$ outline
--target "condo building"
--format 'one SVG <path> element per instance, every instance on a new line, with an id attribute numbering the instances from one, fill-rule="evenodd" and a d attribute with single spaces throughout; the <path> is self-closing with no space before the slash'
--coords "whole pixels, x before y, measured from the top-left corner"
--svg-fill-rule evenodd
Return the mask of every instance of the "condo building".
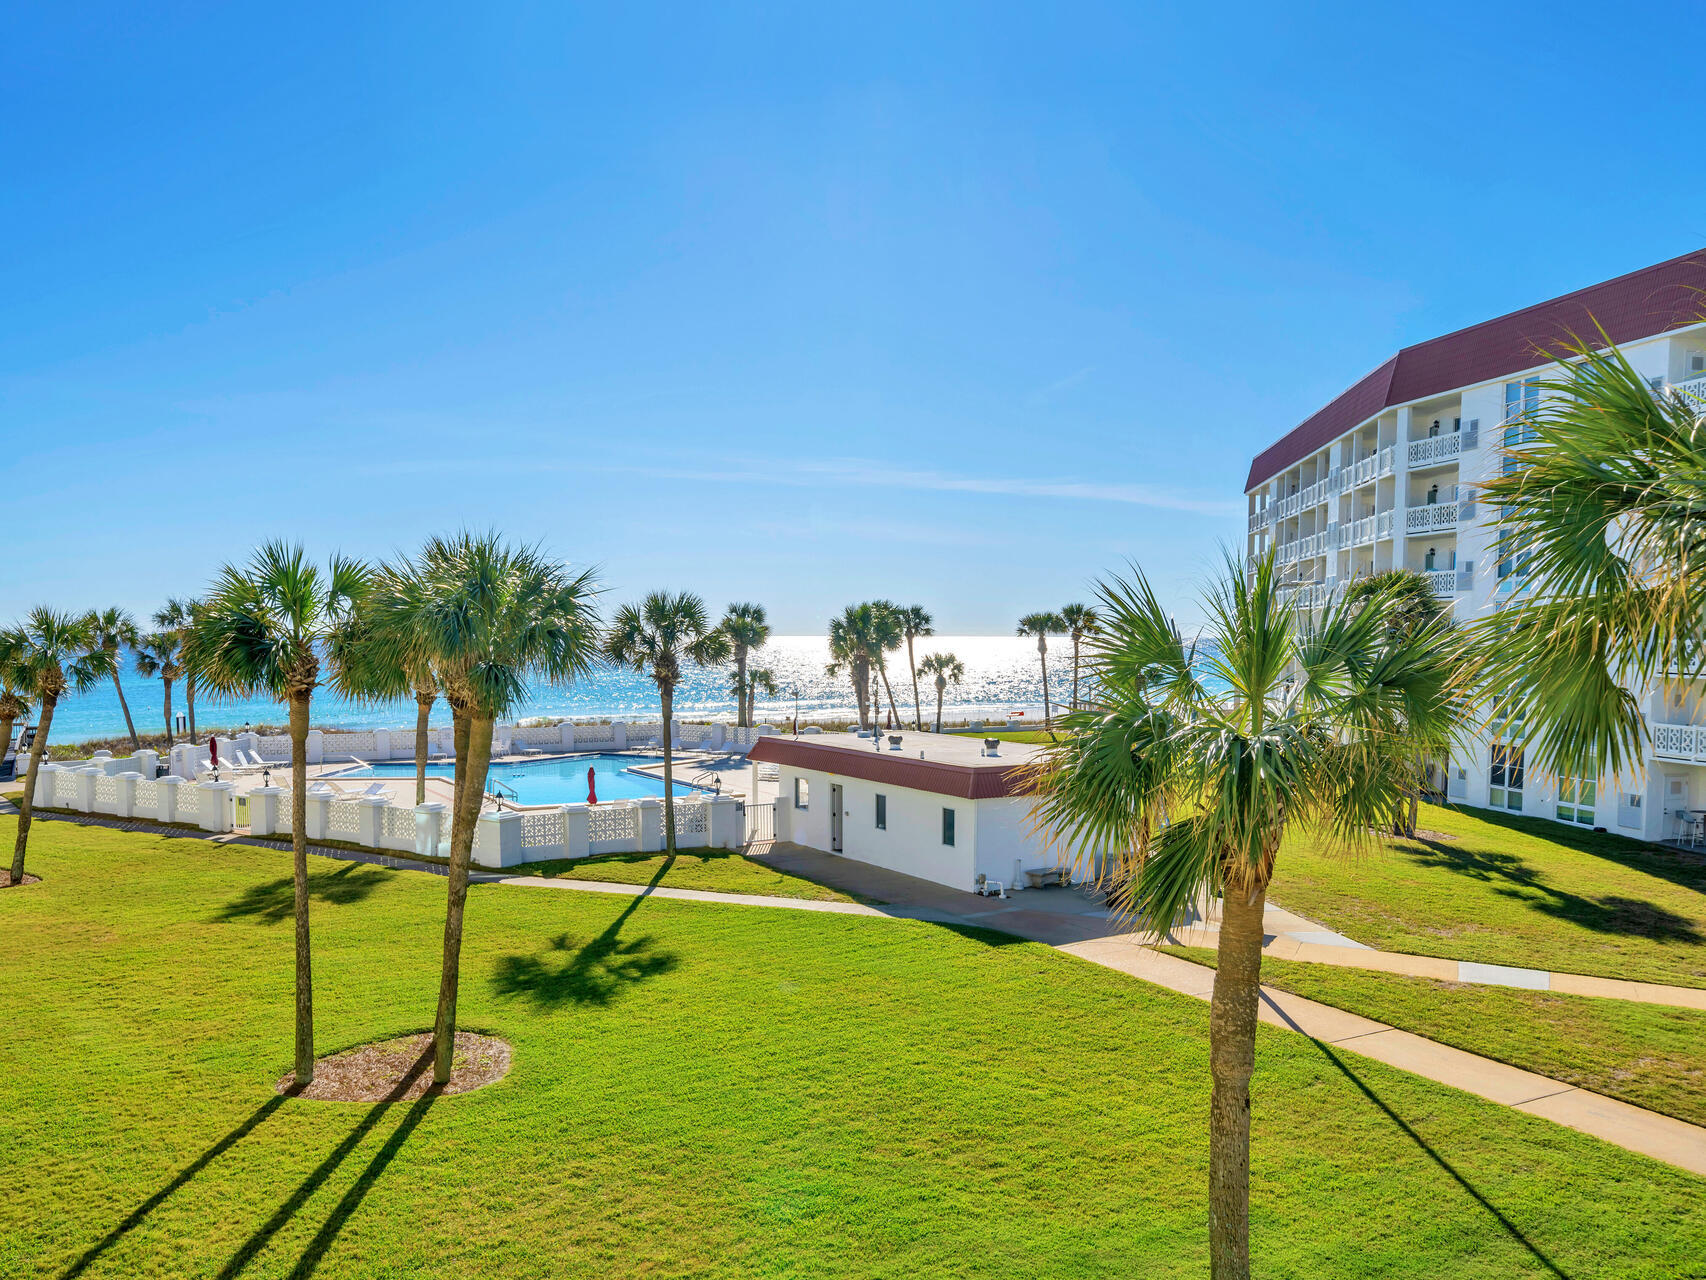
<path id="1" fill-rule="evenodd" d="M 1252 559 L 1275 547 L 1287 588 L 1304 608 L 1321 608 L 1356 577 L 1399 567 L 1420 573 L 1461 623 L 1500 609 L 1526 587 L 1527 558 L 1500 542 L 1496 511 L 1477 499 L 1477 486 L 1504 464 L 1503 445 L 1516 443 L 1514 418 L 1539 402 L 1538 383 L 1558 372 L 1546 356 L 1572 335 L 1587 338 L 1603 330 L 1657 392 L 1672 387 L 1706 412 L 1706 250 L 1650 267 L 1401 350 L 1254 458 L 1247 478 L 1248 552 Z M 1552 778 L 1528 768 L 1516 744 L 1482 740 L 1460 744 L 1435 780 L 1452 802 L 1531 814 L 1651 840 L 1691 839 L 1706 807 L 1706 679 L 1669 679 L 1635 692 L 1647 719 L 1650 739 L 1641 768 L 1619 778 Z"/>

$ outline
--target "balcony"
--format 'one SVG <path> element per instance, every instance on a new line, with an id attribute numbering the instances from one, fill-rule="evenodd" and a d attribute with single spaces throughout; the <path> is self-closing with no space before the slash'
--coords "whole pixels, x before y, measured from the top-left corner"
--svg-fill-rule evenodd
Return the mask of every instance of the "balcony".
<path id="1" fill-rule="evenodd" d="M 1343 488 L 1353 488 L 1393 473 L 1395 446 L 1387 446 L 1343 469 Z"/>
<path id="2" fill-rule="evenodd" d="M 1423 572 L 1422 576 L 1426 579 L 1434 595 L 1438 597 L 1454 597 L 1458 588 L 1458 572 L 1454 569 Z"/>
<path id="3" fill-rule="evenodd" d="M 1407 534 L 1434 531 L 1455 531 L 1458 518 L 1458 502 L 1425 504 L 1407 508 L 1405 525 Z"/>
<path id="4" fill-rule="evenodd" d="M 1409 442 L 1407 457 L 1409 467 L 1413 468 L 1440 465 L 1454 461 L 1459 455 L 1461 444 L 1461 433 L 1454 432 Z"/>
<path id="5" fill-rule="evenodd" d="M 1659 758 L 1706 765 L 1706 726 L 1656 723 L 1650 725 L 1653 742 L 1653 755 Z"/>
<path id="6" fill-rule="evenodd" d="M 1681 400 L 1696 412 L 1706 412 L 1706 375 L 1673 384 L 1660 384 L 1675 397 Z"/>
<path id="7" fill-rule="evenodd" d="M 1248 531 L 1252 534 L 1256 533 L 1268 523 L 1268 512 L 1266 508 L 1253 513 L 1249 516 Z"/>

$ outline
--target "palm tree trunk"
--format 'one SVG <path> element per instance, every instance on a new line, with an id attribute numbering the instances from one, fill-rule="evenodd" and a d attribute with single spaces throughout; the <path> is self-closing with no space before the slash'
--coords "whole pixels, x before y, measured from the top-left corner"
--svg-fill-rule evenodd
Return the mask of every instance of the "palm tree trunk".
<path id="1" fill-rule="evenodd" d="M 42 698 L 35 740 L 31 752 L 23 796 L 18 800 L 19 814 L 14 851 L 10 872 L 10 883 L 15 888 L 23 884 L 27 843 L 33 815 L 34 801 L 40 765 L 45 755 L 57 698 L 50 696 Z"/>
<path id="2" fill-rule="evenodd" d="M 745 645 L 736 646 L 735 655 L 740 705 L 737 709 L 737 727 L 750 727 L 748 706 L 751 700 L 751 692 L 746 684 L 747 661 L 747 650 Z"/>
<path id="3" fill-rule="evenodd" d="M 168 677 L 163 677 L 164 697 L 164 708 L 166 743 L 169 754 L 174 742 L 172 718 L 172 688 L 173 680 Z"/>
<path id="4" fill-rule="evenodd" d="M 1079 705 L 1078 699 L 1079 685 L 1080 655 L 1080 639 L 1076 633 L 1072 637 L 1073 647 L 1072 679 L 1070 709 L 1076 711 Z"/>
<path id="5" fill-rule="evenodd" d="M 133 745 L 133 752 L 140 750 L 140 740 L 134 725 L 133 719 L 123 692 L 116 664 L 119 659 L 116 654 L 114 658 L 115 666 L 111 676 L 115 689 L 127 726 L 127 730 Z"/>
<path id="6" fill-rule="evenodd" d="M 946 681 L 938 681 L 936 692 L 936 711 L 935 730 L 938 735 L 942 730 L 942 715 L 943 699 L 946 685 Z"/>
<path id="7" fill-rule="evenodd" d="M 664 812 L 663 819 L 666 857 L 673 858 L 676 852 L 675 841 L 674 804 L 672 774 L 673 749 L 670 728 L 672 721 L 673 685 L 659 684 L 663 720 L 664 790 Z"/>
<path id="8" fill-rule="evenodd" d="M 1041 661 L 1042 679 L 1045 719 L 1045 730 L 1052 732 L 1046 657 L 1046 647 L 1039 642 L 1039 654 Z"/>
<path id="9" fill-rule="evenodd" d="M 1215 1280 L 1249 1280 L 1249 1083 L 1253 1073 L 1266 887 L 1250 892 L 1230 889 L 1224 901 L 1211 1006 L 1210 1219 L 1211 1277 Z"/>
<path id="10" fill-rule="evenodd" d="M 313 1080 L 314 1071 L 312 974 L 309 919 L 309 898 L 305 825 L 307 777 L 306 742 L 309 726 L 310 695 L 292 693 L 289 700 L 289 727 L 291 739 L 291 815 L 295 928 L 295 1084 L 302 1087 Z"/>
<path id="11" fill-rule="evenodd" d="M 193 675 L 186 677 L 186 694 L 187 722 L 190 745 L 197 745 L 197 738 L 195 712 L 195 696 L 196 682 Z"/>
<path id="12" fill-rule="evenodd" d="M 417 806 L 425 803 L 426 792 L 425 788 L 430 712 L 437 695 L 429 696 L 417 692 L 417 722 L 415 734 L 416 798 Z"/>
<path id="13" fill-rule="evenodd" d="M 868 672 L 861 664 L 851 663 L 850 672 L 854 686 L 859 726 L 862 731 L 870 726 L 867 719 L 868 691 Z"/>
<path id="14" fill-rule="evenodd" d="M 916 664 L 914 657 L 913 640 L 909 635 L 907 642 L 907 647 L 909 667 L 915 702 L 915 730 L 922 733 L 922 715 Z"/>
<path id="15" fill-rule="evenodd" d="M 483 795 L 483 780 L 490 763 L 493 719 L 476 713 L 466 718 L 465 725 L 459 729 L 466 756 L 466 769 L 460 747 L 457 768 L 460 790 L 453 823 L 443 948 L 443 963 L 434 1039 L 434 1084 L 443 1085 L 450 1080 L 454 1057 L 460 953 L 472 844 Z"/>
<path id="16" fill-rule="evenodd" d="M 453 728 L 453 795 L 451 811 L 451 840 L 453 847 L 462 817 L 467 775 L 470 736 L 469 718 L 464 710 L 452 702 Z"/>
<path id="17" fill-rule="evenodd" d="M 880 664 L 878 669 L 889 703 L 891 727 L 899 727 L 902 722 L 899 716 L 892 689 L 887 675 L 886 662 Z"/>
<path id="18" fill-rule="evenodd" d="M 15 716 L 0 716 L 0 762 L 2 762 L 10 749 Z"/>

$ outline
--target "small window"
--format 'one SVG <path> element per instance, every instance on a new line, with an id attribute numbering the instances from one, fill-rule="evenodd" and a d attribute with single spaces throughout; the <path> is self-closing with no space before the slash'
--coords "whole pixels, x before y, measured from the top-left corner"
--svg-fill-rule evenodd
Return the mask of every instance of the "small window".
<path id="1" fill-rule="evenodd" d="M 878 793 L 875 797 L 875 827 L 879 830 L 886 830 L 886 796 Z"/>
<path id="2" fill-rule="evenodd" d="M 947 846 L 953 846 L 955 842 L 955 809 L 945 807 L 942 812 L 942 843 Z"/>
<path id="3" fill-rule="evenodd" d="M 796 776 L 794 780 L 794 806 L 799 809 L 805 809 L 809 807 L 809 781 L 803 777 Z"/>

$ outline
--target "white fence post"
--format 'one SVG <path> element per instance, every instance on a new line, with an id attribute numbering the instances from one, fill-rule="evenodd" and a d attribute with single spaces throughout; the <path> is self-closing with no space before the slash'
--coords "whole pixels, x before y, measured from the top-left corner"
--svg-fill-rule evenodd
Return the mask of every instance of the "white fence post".
<path id="1" fill-rule="evenodd" d="M 564 806 L 564 839 L 565 857 L 571 859 L 587 857 L 590 851 L 590 828 L 589 807 L 584 803 L 572 803 Z"/>
<path id="2" fill-rule="evenodd" d="M 575 728 L 573 723 L 565 720 L 560 727 L 560 740 L 563 750 L 572 752 L 575 748 Z"/>
<path id="3" fill-rule="evenodd" d="M 95 777 L 105 774 L 100 765 L 88 765 L 74 771 L 76 775 L 76 788 L 72 807 L 83 813 L 94 812 Z"/>
<path id="4" fill-rule="evenodd" d="M 610 727 L 614 749 L 619 751 L 627 749 L 627 723 L 618 721 L 613 721 Z"/>
<path id="5" fill-rule="evenodd" d="M 441 817 L 445 806 L 438 802 L 428 802 L 415 807 L 415 850 L 418 856 L 435 858 L 441 856 Z"/>
<path id="6" fill-rule="evenodd" d="M 38 769 L 37 788 L 33 803 L 39 807 L 48 807 L 53 805 L 56 786 L 56 775 L 60 769 L 59 765 L 44 760 Z"/>
<path id="7" fill-rule="evenodd" d="M 710 744 L 712 750 L 720 751 L 725 747 L 727 727 L 718 721 L 712 726 Z"/>
<path id="8" fill-rule="evenodd" d="M 391 755 L 391 732 L 386 729 L 379 729 L 374 731 L 375 746 L 373 752 L 373 760 L 388 761 Z"/>
<path id="9" fill-rule="evenodd" d="M 382 811 L 390 805 L 387 797 L 361 797 L 359 803 L 358 816 L 357 843 L 374 848 L 380 847 L 384 817 Z"/>
<path id="10" fill-rule="evenodd" d="M 158 768 L 158 754 L 153 750 L 145 748 L 136 752 L 134 756 L 137 770 L 144 779 L 152 780 L 157 776 Z"/>
<path id="11" fill-rule="evenodd" d="M 500 810 L 483 814 L 477 820 L 472 860 L 482 866 L 493 868 L 515 865 L 522 860 L 521 834 L 522 814 L 512 810 Z"/>
<path id="12" fill-rule="evenodd" d="M 128 771 L 117 776 L 117 791 L 116 810 L 117 816 L 128 819 L 135 816 L 135 797 L 136 787 L 142 776 L 140 772 Z"/>
<path id="13" fill-rule="evenodd" d="M 251 833 L 256 836 L 272 836 L 280 831 L 279 814 L 282 789 L 275 786 L 264 786 L 252 790 L 249 794 Z"/>
<path id="14" fill-rule="evenodd" d="M 199 825 L 204 829 L 213 832 L 229 832 L 233 827 L 233 816 L 235 784 L 226 781 L 191 784 L 198 788 L 200 795 Z"/>
<path id="15" fill-rule="evenodd" d="M 659 852 L 665 848 L 663 825 L 663 806 L 660 799 L 653 797 L 642 797 L 638 802 L 640 852 Z"/>
<path id="16" fill-rule="evenodd" d="M 163 823 L 174 823 L 177 819 L 177 799 L 178 789 L 185 784 L 185 780 L 174 774 L 169 774 L 158 781 L 158 803 L 157 820 Z"/>
<path id="17" fill-rule="evenodd" d="M 738 849 L 743 842 L 742 819 L 738 802 L 731 796 L 719 795 L 709 801 L 709 819 L 708 844 L 712 847 L 724 849 Z"/>
<path id="18" fill-rule="evenodd" d="M 305 746 L 306 764 L 323 764 L 323 735 L 321 731 L 316 729 L 310 729 L 307 734 Z"/>
<path id="19" fill-rule="evenodd" d="M 311 840 L 328 838 L 329 815 L 328 811 L 332 796 L 330 792 L 315 792 L 311 791 L 305 794 L 305 838 Z"/>

